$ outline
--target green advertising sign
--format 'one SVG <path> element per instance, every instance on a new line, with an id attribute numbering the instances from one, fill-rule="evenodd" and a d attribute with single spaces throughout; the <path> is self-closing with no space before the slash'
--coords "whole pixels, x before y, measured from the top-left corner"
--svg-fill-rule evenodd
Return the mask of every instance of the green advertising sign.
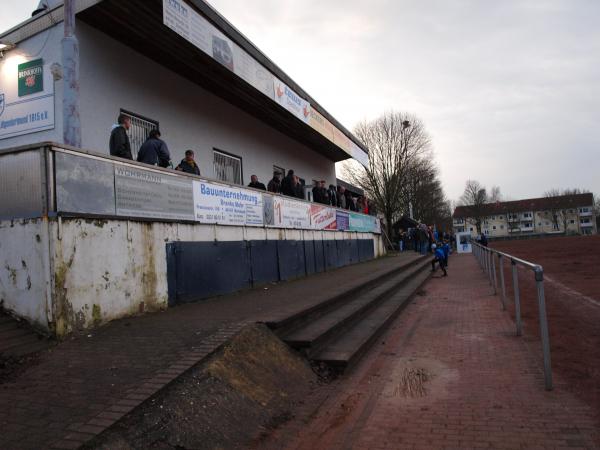
<path id="1" fill-rule="evenodd" d="M 18 96 L 20 97 L 43 91 L 43 59 L 38 59 L 18 65 Z"/>

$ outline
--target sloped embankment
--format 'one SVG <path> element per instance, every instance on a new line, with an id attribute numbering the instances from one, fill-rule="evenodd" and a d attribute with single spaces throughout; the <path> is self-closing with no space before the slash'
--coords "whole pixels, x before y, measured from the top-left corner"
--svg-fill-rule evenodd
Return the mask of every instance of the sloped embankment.
<path id="1" fill-rule="evenodd" d="M 306 361 L 292 351 L 264 325 L 249 325 L 209 358 L 183 375 L 91 442 L 88 448 L 111 449 L 186 449 L 244 448 L 262 433 L 291 417 L 292 408 L 314 387 L 317 379 Z"/>

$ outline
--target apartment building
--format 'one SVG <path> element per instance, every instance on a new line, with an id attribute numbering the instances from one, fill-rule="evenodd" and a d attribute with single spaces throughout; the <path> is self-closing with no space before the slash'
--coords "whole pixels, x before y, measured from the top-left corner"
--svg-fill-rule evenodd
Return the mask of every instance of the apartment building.
<path id="1" fill-rule="evenodd" d="M 593 206 L 594 202 L 592 193 L 551 197 L 547 197 L 486 204 L 477 209 L 472 205 L 456 207 L 453 216 L 453 226 L 454 232 L 470 231 L 473 236 L 478 236 L 477 219 L 481 221 L 481 232 L 490 238 L 521 235 L 558 234 L 578 234 L 597 234 L 596 220 Z"/>

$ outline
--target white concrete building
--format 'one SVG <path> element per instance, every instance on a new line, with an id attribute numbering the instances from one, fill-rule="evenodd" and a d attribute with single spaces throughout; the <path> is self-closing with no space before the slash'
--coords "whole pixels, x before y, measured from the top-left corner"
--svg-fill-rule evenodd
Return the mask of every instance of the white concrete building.
<path id="1" fill-rule="evenodd" d="M 517 236 L 553 234 L 570 234 L 597 234 L 596 220 L 593 206 L 594 202 L 592 193 L 581 194 L 520 200 L 483 205 L 480 212 L 481 232 L 490 238 Z M 455 232 L 470 231 L 473 237 L 478 236 L 477 225 L 477 212 L 473 206 L 460 206 L 455 209 L 453 216 L 453 228 Z"/>

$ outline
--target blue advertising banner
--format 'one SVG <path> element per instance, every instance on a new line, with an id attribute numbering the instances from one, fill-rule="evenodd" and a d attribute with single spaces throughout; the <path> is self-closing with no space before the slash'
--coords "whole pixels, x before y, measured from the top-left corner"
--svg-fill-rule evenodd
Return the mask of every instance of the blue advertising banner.
<path id="1" fill-rule="evenodd" d="M 343 231 L 345 230 L 349 230 L 349 214 L 350 213 L 338 210 L 337 209 L 336 214 L 337 230 Z"/>

